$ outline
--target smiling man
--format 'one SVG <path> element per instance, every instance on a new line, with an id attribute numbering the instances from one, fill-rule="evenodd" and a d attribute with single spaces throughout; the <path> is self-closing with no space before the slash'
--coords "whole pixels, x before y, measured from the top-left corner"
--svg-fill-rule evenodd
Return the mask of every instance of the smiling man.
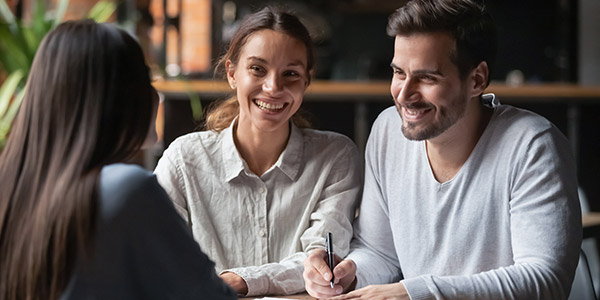
<path id="1" fill-rule="evenodd" d="M 577 263 L 581 239 L 581 219 L 574 162 L 565 137 L 550 122 L 534 113 L 497 103 L 484 96 L 496 50 L 495 25 L 480 0 L 413 0 L 391 15 L 388 25 L 388 34 L 396 39 L 392 63 L 393 77 L 390 89 L 395 105 L 381 113 L 373 126 L 366 150 L 365 183 L 360 215 L 354 226 L 355 231 L 350 254 L 334 268 L 334 288 L 328 285 L 332 275 L 325 261 L 325 251 L 316 250 L 304 261 L 304 277 L 307 291 L 314 297 L 340 299 L 562 299 L 568 297 Z"/>

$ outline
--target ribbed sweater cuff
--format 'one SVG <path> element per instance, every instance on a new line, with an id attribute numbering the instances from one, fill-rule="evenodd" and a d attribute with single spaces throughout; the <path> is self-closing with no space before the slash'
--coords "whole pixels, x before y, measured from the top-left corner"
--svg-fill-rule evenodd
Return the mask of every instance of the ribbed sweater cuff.
<path id="1" fill-rule="evenodd" d="M 408 293 L 411 300 L 435 300 L 434 296 L 429 290 L 426 282 L 424 278 L 420 277 L 413 278 L 407 279 L 401 281 L 404 285 Z"/>

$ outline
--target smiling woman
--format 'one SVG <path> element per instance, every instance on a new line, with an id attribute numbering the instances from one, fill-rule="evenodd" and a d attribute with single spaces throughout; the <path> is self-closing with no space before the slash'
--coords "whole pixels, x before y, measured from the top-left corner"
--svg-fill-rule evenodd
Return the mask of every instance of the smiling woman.
<path id="1" fill-rule="evenodd" d="M 248 163 L 251 170 L 257 175 L 261 175 L 273 165 L 286 145 L 289 134 L 289 120 L 296 113 L 300 106 L 308 83 L 309 74 L 306 68 L 306 48 L 300 41 L 281 32 L 266 29 L 257 32 L 250 37 L 240 53 L 240 58 L 236 64 L 228 60 L 225 65 L 228 80 L 232 88 L 236 89 L 239 108 L 236 133 L 234 137 L 243 157 L 249 158 Z M 261 157 L 252 158 L 252 147 L 262 148 Z M 254 145 L 258 141 L 256 137 L 271 145 L 260 144 Z M 269 151 L 273 154 L 266 155 L 265 150 Z"/>
<path id="2" fill-rule="evenodd" d="M 356 201 L 358 197 L 362 181 L 361 164 L 356 145 L 348 138 L 337 133 L 307 129 L 308 123 L 297 114 L 310 81 L 314 66 L 312 41 L 304 25 L 293 15 L 279 9 L 268 7 L 247 17 L 234 36 L 227 52 L 219 61 L 217 70 L 222 71 L 235 95 L 214 107 L 207 116 L 207 131 L 189 134 L 174 141 L 164 153 L 155 171 L 159 181 L 173 200 L 176 207 L 191 227 L 195 238 L 215 263 L 220 276 L 239 293 L 244 295 L 293 294 L 304 290 L 302 263 L 308 252 L 317 248 L 324 248 L 326 232 L 332 232 L 335 237 L 335 248 L 338 255 L 343 256 L 348 252 Z"/>

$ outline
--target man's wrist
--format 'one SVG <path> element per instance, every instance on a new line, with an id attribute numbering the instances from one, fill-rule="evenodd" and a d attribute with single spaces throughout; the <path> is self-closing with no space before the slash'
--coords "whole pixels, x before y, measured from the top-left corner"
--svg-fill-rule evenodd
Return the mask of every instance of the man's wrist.
<path id="1" fill-rule="evenodd" d="M 347 288 L 344 292 L 345 293 L 352 291 L 355 289 L 357 282 L 357 278 L 355 275 L 354 279 Z"/>

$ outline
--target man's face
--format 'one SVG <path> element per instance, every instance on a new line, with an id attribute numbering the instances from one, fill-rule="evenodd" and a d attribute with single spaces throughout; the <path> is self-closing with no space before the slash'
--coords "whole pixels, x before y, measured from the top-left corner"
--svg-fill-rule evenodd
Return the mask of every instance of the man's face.
<path id="1" fill-rule="evenodd" d="M 420 33 L 407 36 L 396 36 L 394 55 L 391 65 L 394 73 L 390 89 L 397 109 L 402 119 L 402 131 L 406 138 L 413 140 L 429 140 L 441 135 L 464 116 L 468 99 L 464 83 L 460 78 L 458 68 L 450 59 L 455 43 L 451 36 L 445 33 Z"/>

